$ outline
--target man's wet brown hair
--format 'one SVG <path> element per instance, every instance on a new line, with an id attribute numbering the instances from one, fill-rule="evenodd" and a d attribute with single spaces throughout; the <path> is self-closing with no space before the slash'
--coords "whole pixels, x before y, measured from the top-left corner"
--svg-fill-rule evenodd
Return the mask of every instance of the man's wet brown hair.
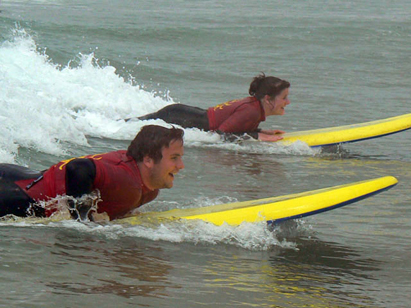
<path id="1" fill-rule="evenodd" d="M 132 157 L 136 162 L 141 162 L 146 155 L 153 159 L 156 164 L 162 159 L 162 151 L 163 147 L 169 147 L 170 143 L 175 140 L 181 140 L 183 143 L 184 130 L 174 127 L 168 128 L 156 125 L 148 125 L 143 127 L 142 127 L 140 131 L 136 136 L 129 146 L 127 151 L 127 155 Z"/>

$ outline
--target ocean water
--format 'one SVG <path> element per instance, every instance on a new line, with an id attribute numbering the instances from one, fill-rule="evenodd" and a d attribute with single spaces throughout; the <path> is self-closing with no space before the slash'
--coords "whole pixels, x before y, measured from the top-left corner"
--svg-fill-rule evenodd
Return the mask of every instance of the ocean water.
<path id="1" fill-rule="evenodd" d="M 121 121 L 125 118 L 143 115 L 173 103 L 182 103 L 206 108 L 232 99 L 246 97 L 252 77 L 262 72 L 291 81 L 290 103 L 283 117 L 270 117 L 260 127 L 294 131 L 357 123 L 410 113 L 411 83 L 411 3 L 405 0 L 347 1 L 231 1 L 126 1 L 0 0 L 0 162 L 15 163 L 41 170 L 65 158 L 126 148 L 142 126 L 149 123 L 166 124 L 160 121 Z M 411 131 L 321 151 L 299 144 L 288 147 L 264 143 L 226 144 L 216 135 L 189 128 L 185 132 L 185 168 L 177 177 L 172 189 L 162 191 L 157 199 L 143 207 L 144 211 L 201 206 L 289 194 L 388 175 L 398 177 L 399 184 L 388 191 L 336 210 L 279 225 L 273 231 L 261 223 L 217 227 L 197 222 L 128 227 L 112 223 L 105 225 L 75 223 L 70 221 L 35 224 L 25 221 L 0 221 L 0 307 L 400 307 L 410 306 L 411 243 Z"/>

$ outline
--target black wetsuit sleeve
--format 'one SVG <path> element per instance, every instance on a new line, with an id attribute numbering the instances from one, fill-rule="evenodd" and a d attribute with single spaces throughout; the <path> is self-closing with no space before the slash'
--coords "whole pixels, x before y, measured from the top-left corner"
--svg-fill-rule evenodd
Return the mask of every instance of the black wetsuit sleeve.
<path id="1" fill-rule="evenodd" d="M 79 158 L 71 161 L 67 164 L 66 169 L 66 194 L 75 197 L 81 197 L 82 195 L 91 193 L 93 190 L 93 185 L 96 175 L 96 168 L 94 163 L 91 159 L 83 158 Z"/>

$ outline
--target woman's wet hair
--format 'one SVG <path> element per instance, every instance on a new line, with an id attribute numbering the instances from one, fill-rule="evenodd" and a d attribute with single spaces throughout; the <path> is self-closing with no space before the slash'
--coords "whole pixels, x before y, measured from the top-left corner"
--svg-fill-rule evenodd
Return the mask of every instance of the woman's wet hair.
<path id="1" fill-rule="evenodd" d="M 162 159 L 162 151 L 163 147 L 168 147 L 172 141 L 179 140 L 183 142 L 184 130 L 174 127 L 170 128 L 154 125 L 148 125 L 143 127 L 129 146 L 127 151 L 127 155 L 132 157 L 137 162 L 141 162 L 145 156 L 147 156 L 153 159 L 156 164 Z"/>
<path id="2" fill-rule="evenodd" d="M 255 97 L 260 101 L 266 94 L 273 98 L 279 94 L 285 89 L 290 87 L 290 83 L 288 81 L 272 76 L 266 76 L 262 73 L 254 78 L 250 85 L 249 92 L 250 95 Z"/>

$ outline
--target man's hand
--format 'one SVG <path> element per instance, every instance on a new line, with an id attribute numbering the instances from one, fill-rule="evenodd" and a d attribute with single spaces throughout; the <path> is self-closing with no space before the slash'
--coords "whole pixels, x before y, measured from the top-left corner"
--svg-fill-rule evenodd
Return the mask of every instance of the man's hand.
<path id="1" fill-rule="evenodd" d="M 90 199 L 81 201 L 75 198 L 73 199 L 69 199 L 68 202 L 68 209 L 72 218 L 73 219 L 77 221 L 81 221 L 83 222 L 88 221 L 92 221 L 92 219 L 91 212 L 95 210 L 92 209 L 92 200 Z"/>
<path id="2" fill-rule="evenodd" d="M 93 191 L 93 193 L 77 198 L 71 197 L 67 200 L 68 209 L 73 220 L 84 222 L 89 221 L 94 221 L 93 217 L 93 213 L 97 212 L 97 203 L 101 200 L 99 191 Z"/>

